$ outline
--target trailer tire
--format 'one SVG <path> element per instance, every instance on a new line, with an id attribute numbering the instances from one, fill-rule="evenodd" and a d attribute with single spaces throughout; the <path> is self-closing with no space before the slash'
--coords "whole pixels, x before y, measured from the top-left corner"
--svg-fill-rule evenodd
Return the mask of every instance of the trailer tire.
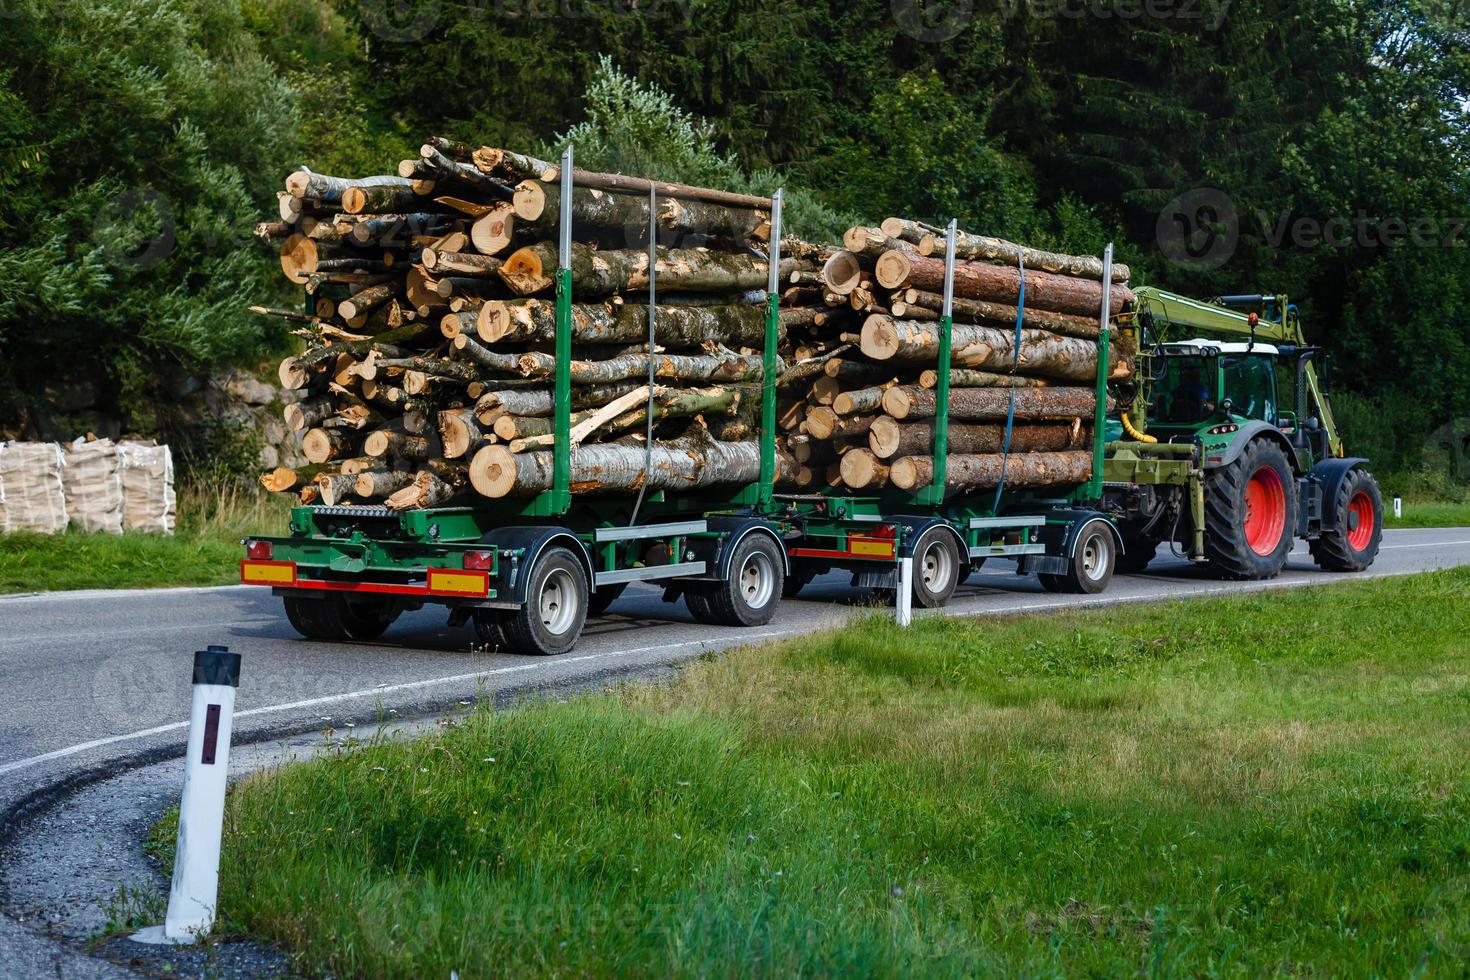
<path id="1" fill-rule="evenodd" d="M 1045 590 L 1052 593 L 1097 594 L 1103 592 L 1109 585 L 1116 566 L 1117 548 L 1112 529 L 1103 521 L 1094 520 L 1082 529 L 1074 543 L 1067 572 L 1059 574 L 1040 573 L 1038 579 Z"/>
<path id="2" fill-rule="evenodd" d="M 342 619 L 340 607 L 333 596 L 318 598 L 307 598 L 288 596 L 283 598 L 284 609 L 288 620 L 296 631 L 304 637 L 309 639 L 330 641 L 346 639 L 348 635 Z"/>
<path id="3" fill-rule="evenodd" d="M 627 590 L 628 582 L 620 582 L 595 588 L 588 602 L 588 616 L 601 616 Z"/>
<path id="4" fill-rule="evenodd" d="M 371 641 L 380 638 L 398 617 L 402 610 L 390 599 L 353 599 L 343 595 L 339 600 L 340 604 L 338 614 L 347 637 L 358 641 Z"/>
<path id="5" fill-rule="evenodd" d="M 945 527 L 935 526 L 924 532 L 915 544 L 913 554 L 912 586 L 914 605 L 919 608 L 938 608 L 946 604 L 960 584 L 961 555 L 954 535 Z"/>
<path id="6" fill-rule="evenodd" d="M 502 627 L 509 652 L 546 656 L 566 653 L 574 647 L 583 629 L 588 612 L 588 582 L 582 563 L 568 548 L 552 546 L 545 549 L 536 560 L 528 577 L 525 603 L 505 616 Z"/>
<path id="7" fill-rule="evenodd" d="M 1325 571 L 1342 572 L 1356 572 L 1366 570 L 1374 561 L 1381 545 L 1383 516 L 1383 504 L 1381 492 L 1372 473 L 1358 467 L 1350 471 L 1342 478 L 1337 489 L 1334 512 L 1337 518 L 1335 527 L 1323 529 L 1321 537 L 1310 542 L 1309 550 L 1317 565 Z M 1356 517 L 1356 527 L 1349 528 L 1350 519 Z"/>
<path id="8" fill-rule="evenodd" d="M 780 547 L 765 533 L 751 533 L 739 542 L 731 556 L 725 581 L 694 584 L 686 593 L 686 600 L 698 621 L 712 625 L 751 627 L 769 623 L 780 603 L 784 588 L 784 559 Z"/>
<path id="9" fill-rule="evenodd" d="M 473 614 L 473 622 L 477 637 L 490 650 L 502 649 L 507 645 L 504 629 L 505 612 L 495 609 L 476 609 Z"/>
<path id="10" fill-rule="evenodd" d="M 1294 531 L 1293 515 L 1297 512 L 1297 482 L 1285 453 L 1276 443 L 1260 438 L 1251 441 L 1232 463 L 1210 471 L 1206 476 L 1204 541 L 1206 558 L 1219 576 L 1240 580 L 1263 580 L 1278 576 L 1293 545 Z"/>

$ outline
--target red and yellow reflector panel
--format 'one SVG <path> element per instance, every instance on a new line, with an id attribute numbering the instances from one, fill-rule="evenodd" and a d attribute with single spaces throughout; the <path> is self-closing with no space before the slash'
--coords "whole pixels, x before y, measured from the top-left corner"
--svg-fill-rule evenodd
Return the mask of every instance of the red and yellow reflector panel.
<path id="1" fill-rule="evenodd" d="M 892 558 L 895 554 L 895 542 L 893 538 L 871 538 L 855 536 L 850 536 L 848 540 L 849 550 L 854 557 L 877 558 Z"/>
<path id="2" fill-rule="evenodd" d="M 241 565 L 241 583 L 248 584 L 279 586 L 296 584 L 296 566 L 294 562 L 286 561 L 260 561 L 242 560 Z"/>
<path id="3" fill-rule="evenodd" d="M 488 574 L 482 571 L 443 569 L 434 568 L 428 570 L 428 590 L 434 593 L 478 597 L 485 597 L 488 592 Z"/>

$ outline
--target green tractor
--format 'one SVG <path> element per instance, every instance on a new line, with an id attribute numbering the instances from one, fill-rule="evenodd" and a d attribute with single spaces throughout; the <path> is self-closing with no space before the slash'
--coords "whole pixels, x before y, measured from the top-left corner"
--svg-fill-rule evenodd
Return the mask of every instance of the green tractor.
<path id="1" fill-rule="evenodd" d="M 1323 349 L 1306 344 L 1296 308 L 1283 296 L 1243 295 L 1203 302 L 1143 286 L 1122 322 L 1141 350 L 1130 404 L 1109 433 L 1105 466 L 1105 502 L 1124 538 L 1118 571 L 1141 572 L 1163 544 L 1231 579 L 1268 579 L 1280 573 L 1297 537 L 1307 540 L 1315 563 L 1327 571 L 1361 571 L 1373 563 L 1382 541 L 1382 495 L 1363 458 L 1346 456 L 1317 367 Z"/>

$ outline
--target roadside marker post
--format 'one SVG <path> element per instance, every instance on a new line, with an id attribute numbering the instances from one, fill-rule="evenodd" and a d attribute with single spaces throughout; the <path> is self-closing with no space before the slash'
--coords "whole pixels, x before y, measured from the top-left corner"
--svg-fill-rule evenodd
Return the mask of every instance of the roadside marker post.
<path id="1" fill-rule="evenodd" d="M 241 656 L 224 646 L 211 646 L 194 654 L 192 703 L 173 877 L 164 925 L 145 928 L 131 937 L 136 942 L 156 944 L 192 944 L 210 931 L 215 920 L 224 805 L 236 689 L 239 682 Z"/>
<path id="2" fill-rule="evenodd" d="M 898 587 L 896 599 L 896 621 L 899 626 L 906 627 L 910 625 L 912 620 L 912 590 L 913 560 L 912 555 L 899 559 L 898 578 Z"/>
<path id="3" fill-rule="evenodd" d="M 1395 519 L 1402 518 L 1402 500 L 1401 496 L 1395 495 L 1393 498 L 1393 511 Z"/>

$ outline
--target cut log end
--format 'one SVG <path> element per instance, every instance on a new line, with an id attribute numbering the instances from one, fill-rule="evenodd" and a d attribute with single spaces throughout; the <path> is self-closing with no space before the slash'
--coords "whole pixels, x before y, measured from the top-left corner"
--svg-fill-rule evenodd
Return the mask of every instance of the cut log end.
<path id="1" fill-rule="evenodd" d="M 875 265 L 874 274 L 880 286 L 887 289 L 896 289 L 905 283 L 911 273 L 912 265 L 909 255 L 897 250 L 890 250 L 879 257 Z"/>
<path id="2" fill-rule="evenodd" d="M 850 294 L 860 283 L 864 272 L 856 255 L 849 251 L 837 251 L 826 261 L 821 272 L 822 280 L 832 292 L 844 297 Z"/>
<path id="3" fill-rule="evenodd" d="M 510 494 L 515 485 L 516 463 L 514 456 L 506 446 L 492 445 L 481 448 L 472 459 L 470 466 L 470 481 L 474 489 L 483 496 L 490 498 L 501 498 Z"/>

